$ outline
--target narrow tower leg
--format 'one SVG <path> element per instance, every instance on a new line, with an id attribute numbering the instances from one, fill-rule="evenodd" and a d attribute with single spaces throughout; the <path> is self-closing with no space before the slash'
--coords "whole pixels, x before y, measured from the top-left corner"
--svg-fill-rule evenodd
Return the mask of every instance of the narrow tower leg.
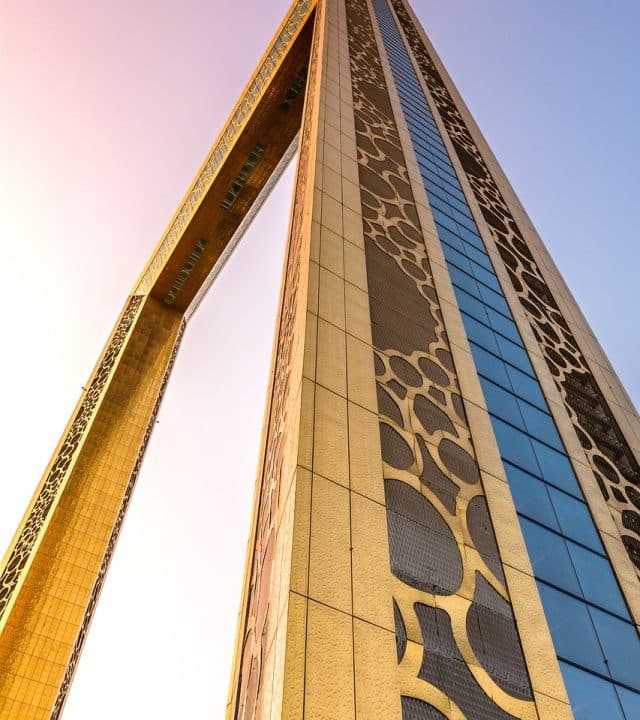
<path id="1" fill-rule="evenodd" d="M 254 534 L 249 550 L 247 581 L 227 718 L 350 718 L 361 717 L 400 720 L 400 700 L 394 673 L 396 658 L 382 472 L 368 297 L 348 38 L 344 1 L 330 0 L 318 5 L 311 57 L 297 177 L 274 358 L 273 385 L 265 435 L 264 459 L 259 472 Z"/>
<path id="2" fill-rule="evenodd" d="M 59 716 L 121 526 L 183 330 L 182 316 L 151 297 L 131 296 L 128 301 L 74 415 L 32 500 L 7 554 L 0 579 L 0 717 L 36 720 Z"/>

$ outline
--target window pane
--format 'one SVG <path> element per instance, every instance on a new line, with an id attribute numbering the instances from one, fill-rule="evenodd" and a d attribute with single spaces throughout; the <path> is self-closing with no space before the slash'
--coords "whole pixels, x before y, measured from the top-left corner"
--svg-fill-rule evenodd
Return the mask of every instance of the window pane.
<path id="1" fill-rule="evenodd" d="M 477 279 L 493 289 L 497 292 L 502 293 L 501 286 L 493 273 L 473 262 L 471 269 L 473 274 Z"/>
<path id="2" fill-rule="evenodd" d="M 532 443 L 537 460 L 542 471 L 542 477 L 548 482 L 580 498 L 583 497 L 578 487 L 573 470 L 567 457 L 563 454 L 533 439 Z"/>
<path id="3" fill-rule="evenodd" d="M 517 511 L 555 530 L 561 530 L 548 494 L 549 486 L 537 478 L 507 463 L 504 463 L 506 473 Z"/>
<path id="4" fill-rule="evenodd" d="M 446 190 L 448 195 L 455 198 L 460 202 L 466 202 L 466 200 L 458 182 L 456 181 L 452 181 L 448 182 L 442 181 L 444 189 Z"/>
<path id="5" fill-rule="evenodd" d="M 500 312 L 508 316 L 510 315 L 508 307 L 502 295 L 495 292 L 489 288 L 483 285 L 479 285 L 480 297 L 490 306 Z"/>
<path id="6" fill-rule="evenodd" d="M 448 215 L 453 216 L 453 211 L 450 206 L 446 201 L 435 195 L 431 195 L 429 199 L 432 210 L 438 209 Z"/>
<path id="7" fill-rule="evenodd" d="M 466 217 L 461 214 L 456 212 L 456 218 L 461 226 L 472 231 L 476 231 L 476 226 L 474 220 Z M 453 171 L 452 167 L 451 169 L 452 173 Z"/>
<path id="8" fill-rule="evenodd" d="M 512 384 L 517 394 L 525 400 L 546 411 L 547 407 L 546 403 L 544 399 L 537 380 L 512 366 L 508 366 L 508 373 Z"/>
<path id="9" fill-rule="evenodd" d="M 484 250 L 484 244 L 480 238 L 476 231 L 472 231 L 466 228 L 459 228 L 459 234 L 465 241 L 479 249 Z"/>
<path id="10" fill-rule="evenodd" d="M 586 668 L 591 669 L 604 675 L 608 675 L 607 667 L 585 603 L 573 598 L 559 590 L 554 589 L 543 583 L 537 582 L 549 627 L 558 656 Z M 599 716 L 598 720 L 604 720 L 607 716 Z"/>
<path id="11" fill-rule="evenodd" d="M 432 182 L 423 178 L 424 184 L 427 190 L 429 202 L 433 205 L 433 199 L 437 198 L 442 201 L 446 201 L 447 195 L 446 191 L 439 185 L 436 185 Z M 421 154 L 417 153 L 419 160 Z"/>
<path id="12" fill-rule="evenodd" d="M 479 298 L 481 297 L 478 284 L 475 279 L 455 267 L 449 266 L 449 272 L 452 283 L 456 286 Z"/>
<path id="13" fill-rule="evenodd" d="M 457 301 L 461 311 L 470 315 L 480 321 L 488 324 L 488 318 L 486 308 L 483 303 L 469 294 L 457 287 L 455 291 Z"/>
<path id="14" fill-rule="evenodd" d="M 447 200 L 450 205 L 458 211 L 464 215 L 468 217 L 472 217 L 471 212 L 466 203 L 462 201 L 458 198 L 452 194 L 447 193 Z"/>
<path id="15" fill-rule="evenodd" d="M 504 420 L 518 427 L 523 427 L 523 420 L 519 409 L 518 402 L 514 395 L 488 380 L 481 377 L 480 379 L 481 385 L 489 411 Z"/>
<path id="16" fill-rule="evenodd" d="M 565 663 L 560 663 L 562 672 L 574 715 L 575 720 L 624 720 L 617 699 L 613 684 Z M 636 716 L 628 716 L 627 720 Z"/>
<path id="17" fill-rule="evenodd" d="M 498 332 L 512 340 L 514 342 L 520 344 L 521 340 L 517 328 L 513 322 L 502 315 L 491 309 L 488 309 L 487 312 L 491 326 Z"/>
<path id="18" fill-rule="evenodd" d="M 470 274 L 471 274 L 471 261 L 461 252 L 444 242 L 442 244 L 443 250 L 446 260 L 454 265 L 458 268 Z"/>
<path id="19" fill-rule="evenodd" d="M 501 455 L 503 459 L 508 461 L 535 475 L 540 476 L 541 472 L 534 454 L 530 438 L 525 434 L 506 424 L 493 416 L 491 416 L 492 423 Z"/>
<path id="20" fill-rule="evenodd" d="M 436 223 L 436 227 L 438 234 L 438 236 L 444 241 L 463 252 L 464 244 L 461 238 L 456 233 L 445 227 Z"/>
<path id="21" fill-rule="evenodd" d="M 533 406 L 526 402 L 522 401 L 519 403 L 521 413 L 524 419 L 526 429 L 531 435 L 544 442 L 552 446 L 561 452 L 564 452 L 564 447 L 561 442 L 556 429 L 555 424 L 550 415 Z"/>
<path id="22" fill-rule="evenodd" d="M 621 620 L 595 608 L 590 608 L 590 612 L 596 627 L 597 634 L 604 651 L 612 678 L 633 688 L 640 690 L 640 640 L 634 626 L 630 623 Z"/>
<path id="23" fill-rule="evenodd" d="M 432 213 L 435 221 L 451 230 L 451 231 L 456 232 L 457 230 L 457 225 L 453 219 L 434 208 L 432 208 Z M 438 174 L 434 166 L 432 170 Z"/>
<path id="24" fill-rule="evenodd" d="M 567 546 L 583 592 L 585 599 L 623 617 L 628 619 L 628 612 L 620 592 L 618 584 L 613 574 L 608 560 L 567 540 Z"/>
<path id="25" fill-rule="evenodd" d="M 503 361 L 489 353 L 479 346 L 471 343 L 471 349 L 475 364 L 478 372 L 493 381 L 507 389 L 511 389 L 511 384 Z"/>
<path id="26" fill-rule="evenodd" d="M 616 689 L 627 720 L 633 720 L 640 717 L 640 694 L 631 691 L 621 687 L 617 687 Z"/>
<path id="27" fill-rule="evenodd" d="M 577 595 L 582 594 L 564 539 L 560 536 L 527 520 L 522 517 L 521 525 L 528 552 L 536 578 L 543 580 Z"/>
<path id="28" fill-rule="evenodd" d="M 487 255 L 471 245 L 467 245 L 466 252 L 469 258 L 473 260 L 490 271 L 493 271 L 493 267 L 490 260 Z"/>
<path id="29" fill-rule="evenodd" d="M 445 192 L 440 181 L 435 179 L 431 174 L 425 174 L 426 177 L 423 177 L 423 181 L 428 194 L 435 193 L 439 196 L 442 197 Z"/>
<path id="30" fill-rule="evenodd" d="M 497 355 L 499 352 L 494 333 L 491 329 L 480 323 L 469 316 L 463 314 L 463 322 L 469 340 L 474 342 L 493 353 Z"/>
<path id="31" fill-rule="evenodd" d="M 500 350 L 500 354 L 504 359 L 524 372 L 533 375 L 533 370 L 527 354 L 522 347 L 501 336 L 498 336 L 498 343 Z"/>
<path id="32" fill-rule="evenodd" d="M 589 547 L 597 552 L 603 552 L 602 546 L 591 516 L 586 504 L 565 493 L 550 487 L 549 496 L 558 518 L 562 532 L 569 537 Z"/>

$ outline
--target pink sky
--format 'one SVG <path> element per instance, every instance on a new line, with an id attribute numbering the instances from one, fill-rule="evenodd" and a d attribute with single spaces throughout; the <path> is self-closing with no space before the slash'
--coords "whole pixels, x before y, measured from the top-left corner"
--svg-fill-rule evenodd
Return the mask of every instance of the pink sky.
<path id="1" fill-rule="evenodd" d="M 205 2 L 7 2 L 0 30 L 0 171 L 5 339 L 0 378 L 3 407 L 4 484 L 0 515 L 0 544 L 6 547 L 126 295 L 287 8 L 288 0 L 209 0 Z M 291 186 L 290 171 L 190 324 L 68 703 L 65 720 L 128 718 L 222 718 L 233 643 Z M 616 146 L 638 124 L 637 106 L 624 106 L 630 89 L 631 5 L 622 3 L 610 26 L 599 22 L 595 4 L 577 5 L 569 0 L 555 16 L 547 3 L 528 7 L 490 2 L 474 17 L 474 1 L 414 2 L 468 101 L 540 228 L 633 393 L 640 393 L 634 358 L 640 348 L 628 311 L 618 312 L 619 302 L 634 302 L 637 264 L 624 261 L 636 223 L 631 214 L 639 199 L 628 190 L 637 178 L 637 146 Z M 595 64 L 587 53 L 597 40 L 612 45 Z M 624 109 L 612 120 L 614 132 L 603 131 L 607 104 Z M 550 128 L 562 116 L 573 130 L 559 138 Z M 594 85 L 606 57 L 608 83 Z M 566 172 L 546 174 L 560 158 Z M 603 244 L 602 228 L 619 223 Z M 602 188 L 616 189 L 603 203 Z M 608 320 L 616 314 L 620 331 Z"/>
<path id="2" fill-rule="evenodd" d="M 287 0 L 257 4 L 250 26 L 240 31 L 247 12 L 246 3 L 213 2 L 173 5 L 166 3 L 25 3 L 10 8 L 11 22 L 0 30 L 3 55 L 12 61 L 2 64 L 2 200 L 6 338 L 10 338 L 10 352 L 3 355 L 0 378 L 5 416 L 5 490 L 0 508 L 0 543 L 5 549 L 124 299 L 288 6 Z M 190 325 L 176 368 L 65 713 L 65 719 L 221 717 L 226 698 L 256 465 L 291 185 L 289 179 L 265 208 L 270 235 L 256 224 Z"/>

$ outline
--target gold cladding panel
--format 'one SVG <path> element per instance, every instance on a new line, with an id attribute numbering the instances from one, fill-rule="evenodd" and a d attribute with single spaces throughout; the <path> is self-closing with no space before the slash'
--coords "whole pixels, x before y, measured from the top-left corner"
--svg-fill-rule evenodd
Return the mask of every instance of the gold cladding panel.
<path id="1" fill-rule="evenodd" d="M 15 591 L 16 596 L 0 637 L 0 717 L 49 718 L 53 708 L 111 538 L 173 350 L 181 325 L 181 316 L 149 298 L 141 310 L 133 333 L 127 342 L 87 436 L 80 447 L 78 457 L 38 544 L 31 564 Z"/>

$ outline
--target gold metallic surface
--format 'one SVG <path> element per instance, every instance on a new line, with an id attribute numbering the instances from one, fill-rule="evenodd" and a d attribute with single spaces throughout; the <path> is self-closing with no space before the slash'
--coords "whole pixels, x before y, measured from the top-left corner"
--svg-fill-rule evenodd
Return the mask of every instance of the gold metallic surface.
<path id="1" fill-rule="evenodd" d="M 441 245 L 439 241 L 410 137 L 397 95 L 392 92 L 392 101 L 398 122 L 402 142 L 432 267 L 435 287 L 441 300 L 443 316 L 450 341 L 475 452 L 481 471 L 482 484 L 505 573 L 505 586 L 510 598 L 534 695 L 535 711 L 530 717 L 550 720 L 554 717 L 551 712 L 558 711 L 558 718 L 571 718 L 572 714 L 551 638 L 533 576 L 531 566 L 487 410 L 466 336 Z M 467 645 L 464 656 L 480 685 L 490 693 L 491 679 L 484 676 Z M 503 706 L 518 717 L 528 717 L 532 709 L 511 703 Z M 434 114 L 445 143 L 449 146 L 449 139 L 436 110 Z M 385 56 L 383 62 L 388 83 L 393 87 L 393 76 Z M 426 98 L 430 95 L 421 78 L 420 70 L 412 59 Z M 449 711 L 441 710 L 447 717 L 456 718 L 459 710 L 452 706 Z M 467 551 L 467 559 L 479 558 L 475 551 Z M 439 598 L 437 604 L 444 607 L 447 601 Z M 467 199 L 473 196 L 465 186 Z M 415 26 L 423 32 L 414 15 Z M 459 177 L 465 177 L 456 164 Z M 449 155 L 455 159 L 455 155 L 449 147 Z M 465 631 L 458 622 L 459 632 Z"/>
<path id="2" fill-rule="evenodd" d="M 68 665 L 74 661 L 74 651 L 105 557 L 111 549 L 113 533 L 122 521 L 120 511 L 128 495 L 131 478 L 136 478 L 138 457 L 148 438 L 147 433 L 182 324 L 181 315 L 148 298 L 138 306 L 135 323 L 125 338 L 116 364 L 112 367 L 90 425 L 81 439 L 63 484 L 58 487 L 56 497 L 12 595 L 11 603 L 3 616 L 0 634 L 0 718 L 55 718 L 65 697 L 57 701 L 65 680 Z"/>
<path id="3" fill-rule="evenodd" d="M 199 206 L 209 191 L 215 178 L 220 171 L 245 127 L 252 121 L 252 117 L 260 101 L 271 87 L 278 70 L 288 56 L 293 44 L 315 6 L 317 0 L 296 0 L 285 17 L 272 42 L 247 85 L 224 127 L 191 185 L 136 285 L 135 292 L 140 295 L 149 292 L 180 240 Z"/>
<path id="4" fill-rule="evenodd" d="M 291 86 L 307 70 L 315 0 L 302 0 L 294 3 L 229 120 L 137 284 L 95 370 L 5 556 L 0 573 L 0 718 L 50 718 L 59 717 L 121 526 L 184 325 L 183 313 L 251 206 L 300 128 L 304 93 L 294 98 L 285 114 L 277 112 Z M 218 207 L 262 136 L 271 139 L 264 151 L 254 153 L 255 167 L 228 211 L 218 210 L 213 226 L 202 218 Z"/>

